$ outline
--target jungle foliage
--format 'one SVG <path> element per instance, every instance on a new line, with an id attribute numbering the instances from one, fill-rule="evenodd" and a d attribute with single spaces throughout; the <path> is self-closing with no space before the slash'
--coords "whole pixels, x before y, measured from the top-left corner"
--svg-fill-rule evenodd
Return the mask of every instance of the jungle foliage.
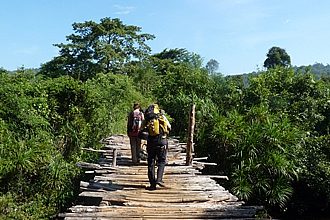
<path id="1" fill-rule="evenodd" d="M 185 49 L 166 49 L 159 53 L 151 55 L 145 41 L 154 38 L 150 35 L 139 35 L 140 28 L 125 25 L 117 19 L 105 18 L 98 24 L 94 22 L 77 23 L 73 25 L 75 34 L 68 36 L 69 44 L 57 44 L 61 51 L 60 55 L 42 66 L 40 71 L 20 69 L 12 73 L 0 68 L 0 219 L 49 219 L 73 203 L 83 171 L 76 167 L 76 162 L 97 160 L 97 155 L 84 152 L 80 148 L 87 147 L 99 148 L 101 139 L 112 134 L 125 133 L 126 117 L 134 102 L 139 101 L 144 108 L 151 102 L 158 102 L 172 120 L 172 135 L 178 135 L 185 141 L 188 124 L 188 113 L 192 103 L 196 104 L 195 152 L 197 156 L 208 156 L 210 162 L 219 164 L 212 172 L 229 176 L 229 181 L 223 184 L 247 204 L 265 205 L 268 215 L 283 216 L 329 213 L 330 188 L 330 81 L 325 78 L 316 78 L 311 69 L 304 71 L 296 71 L 288 66 L 275 65 L 255 74 L 240 76 L 224 76 L 215 73 L 219 63 L 214 60 L 204 67 L 201 56 Z"/>
<path id="2" fill-rule="evenodd" d="M 3 72 L 0 76 L 0 100 L 1 104 L 0 113 L 0 219 L 48 219 L 55 215 L 63 208 L 73 202 L 79 188 L 79 180 L 83 174 L 82 170 L 77 168 L 76 163 L 80 161 L 95 161 L 97 155 L 85 154 L 80 148 L 85 147 L 99 148 L 101 139 L 110 134 L 122 132 L 125 128 L 125 122 L 128 111 L 135 100 L 144 100 L 144 98 L 134 85 L 132 80 L 125 75 L 101 74 L 84 83 L 76 80 L 69 76 L 63 76 L 52 79 L 43 79 L 27 72 L 10 75 Z"/>

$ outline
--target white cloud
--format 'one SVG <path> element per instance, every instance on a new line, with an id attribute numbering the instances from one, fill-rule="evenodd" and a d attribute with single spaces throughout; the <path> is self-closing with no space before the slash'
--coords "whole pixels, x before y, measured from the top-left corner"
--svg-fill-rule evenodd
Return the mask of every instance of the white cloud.
<path id="1" fill-rule="evenodd" d="M 130 14 L 135 8 L 136 7 L 130 6 L 114 5 L 114 6 L 116 10 L 115 14 L 120 15 Z"/>

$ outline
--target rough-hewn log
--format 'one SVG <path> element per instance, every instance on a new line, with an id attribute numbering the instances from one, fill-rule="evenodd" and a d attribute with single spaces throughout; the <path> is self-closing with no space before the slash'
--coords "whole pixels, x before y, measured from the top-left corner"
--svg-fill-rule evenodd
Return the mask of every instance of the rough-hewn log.
<path id="1" fill-rule="evenodd" d="M 82 150 L 94 152 L 103 153 L 107 153 L 111 151 L 103 150 L 99 150 L 91 148 L 81 148 Z"/>
<path id="2" fill-rule="evenodd" d="M 187 146 L 186 155 L 187 153 L 186 160 L 186 165 L 192 165 L 192 152 L 194 151 L 193 148 L 193 140 L 195 124 L 195 104 L 193 104 L 191 110 L 191 111 L 189 115 L 189 119 L 188 136 Z"/>
<path id="3" fill-rule="evenodd" d="M 112 166 L 115 167 L 117 166 L 117 154 L 118 150 L 119 149 L 115 148 L 113 150 L 113 157 Z"/>
<path id="4" fill-rule="evenodd" d="M 81 168 L 92 169 L 101 169 L 102 167 L 98 164 L 83 162 L 78 162 L 76 165 Z"/>

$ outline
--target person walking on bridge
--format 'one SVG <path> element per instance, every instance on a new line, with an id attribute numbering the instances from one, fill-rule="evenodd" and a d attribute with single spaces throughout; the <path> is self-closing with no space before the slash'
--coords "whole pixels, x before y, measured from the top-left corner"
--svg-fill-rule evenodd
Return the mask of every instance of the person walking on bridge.
<path id="1" fill-rule="evenodd" d="M 152 104 L 146 109 L 145 114 L 145 119 L 143 122 L 141 130 L 147 130 L 148 134 L 147 141 L 147 150 L 148 156 L 147 160 L 148 164 L 148 177 L 150 185 L 147 189 L 152 190 L 156 190 L 157 185 L 164 187 L 163 177 L 166 161 L 166 157 L 168 145 L 167 137 L 171 128 L 171 126 L 164 114 L 159 108 L 158 104 Z M 155 165 L 157 161 L 157 177 L 155 177 Z"/>
<path id="2" fill-rule="evenodd" d="M 134 103 L 133 107 L 133 111 L 128 115 L 127 126 L 127 134 L 130 140 L 130 144 L 131 150 L 132 160 L 133 164 L 138 164 L 140 161 L 141 141 L 141 140 L 138 136 L 142 123 L 144 119 L 144 115 L 142 111 L 141 110 L 139 103 Z"/>

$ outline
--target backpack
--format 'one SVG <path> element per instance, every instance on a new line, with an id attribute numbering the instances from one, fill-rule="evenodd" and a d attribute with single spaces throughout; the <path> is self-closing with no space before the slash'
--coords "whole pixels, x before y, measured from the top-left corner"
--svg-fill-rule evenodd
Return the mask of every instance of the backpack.
<path id="1" fill-rule="evenodd" d="M 154 137 L 161 135 L 161 136 L 170 134 L 169 133 L 168 126 L 168 122 L 160 112 L 159 106 L 156 104 L 152 104 L 154 105 L 151 105 L 146 109 L 145 114 L 146 125 L 149 136 Z"/>
<path id="2" fill-rule="evenodd" d="M 131 119 L 131 125 L 132 125 L 130 130 L 129 133 L 130 136 L 137 137 L 140 129 L 141 128 L 142 120 L 142 113 L 140 112 L 132 112 Z"/>

